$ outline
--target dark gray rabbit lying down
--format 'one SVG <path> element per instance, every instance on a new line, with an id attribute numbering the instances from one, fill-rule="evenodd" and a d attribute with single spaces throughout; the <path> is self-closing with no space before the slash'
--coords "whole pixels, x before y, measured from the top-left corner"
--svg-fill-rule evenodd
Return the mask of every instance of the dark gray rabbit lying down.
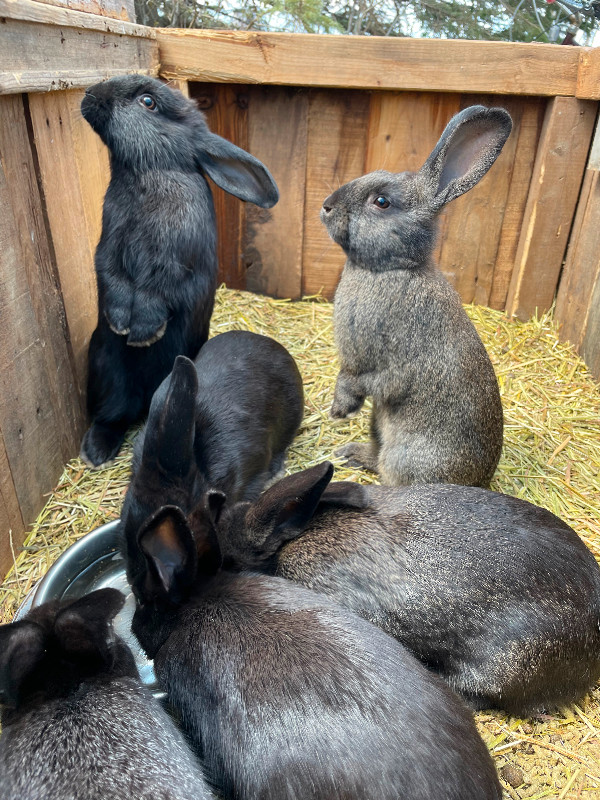
<path id="1" fill-rule="evenodd" d="M 330 600 L 283 579 L 248 573 L 230 573 L 220 569 L 221 556 L 213 522 L 222 510 L 223 494 L 212 491 L 188 518 L 177 506 L 165 506 L 142 524 L 137 543 L 144 556 L 144 568 L 136 577 L 132 588 L 138 603 L 131 628 L 154 663 L 156 673 L 216 789 L 230 800 L 476 800 L 500 800 L 501 792 L 490 756 L 461 700 L 392 638 Z"/>
<path id="2" fill-rule="evenodd" d="M 371 443 L 350 443 L 337 452 L 355 463 L 379 472 L 383 482 L 395 485 L 444 482 L 488 487 L 499 460 L 503 435 L 502 408 L 494 370 L 478 334 L 462 308 L 461 299 L 432 261 L 437 216 L 447 203 L 471 189 L 493 165 L 511 131 L 512 121 L 505 109 L 473 106 L 454 116 L 423 167 L 417 173 L 372 172 L 341 187 L 324 201 L 320 216 L 332 239 L 341 246 L 348 257 L 334 297 L 334 330 L 340 366 L 330 416 L 340 419 L 360 409 L 367 395 L 373 398 Z"/>
<path id="3" fill-rule="evenodd" d="M 88 410 L 93 423 L 83 439 L 81 457 L 92 466 L 98 466 L 116 456 L 127 428 L 147 412 L 152 394 L 170 370 L 178 353 L 193 358 L 208 337 L 217 276 L 215 211 L 207 176 L 227 192 L 268 209 L 278 201 L 277 185 L 264 165 L 248 153 L 210 131 L 195 103 L 156 79 L 141 74 L 112 78 L 87 89 L 81 108 L 83 115 L 111 152 L 111 180 L 104 200 L 102 232 L 95 259 L 98 288 L 98 323 L 89 347 Z"/>
<path id="4" fill-rule="evenodd" d="M 333 466 L 326 462 L 273 484 L 254 504 L 242 503 L 226 509 L 218 520 L 218 534 L 226 563 L 231 568 L 254 569 L 288 578 L 329 596 L 375 624 L 399 640 L 476 708 L 497 706 L 519 716 L 573 702 L 591 688 L 600 676 L 600 569 L 591 553 L 572 529 L 548 511 L 519 499 L 480 488 L 438 484 L 398 488 L 331 482 Z"/>
<path id="5" fill-rule="evenodd" d="M 126 599 L 115 589 L 103 589 L 75 601 L 48 603 L 33 610 L 24 620 L 0 627 L 0 702 L 3 706 L 0 742 L 0 797 L 5 800 L 209 800 L 212 796 L 197 761 L 169 716 L 141 683 L 131 653 L 123 641 L 115 636 L 110 623 Z"/>
<path id="6" fill-rule="evenodd" d="M 176 505 L 191 513 L 209 488 L 225 492 L 231 501 L 255 499 L 270 480 L 283 470 L 286 452 L 294 437 L 303 417 L 303 397 L 302 380 L 294 359 L 284 347 L 271 338 L 246 331 L 228 331 L 209 340 L 193 362 L 181 356 L 176 359 L 171 375 L 166 378 L 154 395 L 147 423 L 135 445 L 132 479 L 123 505 L 121 529 L 128 558 L 129 579 L 142 567 L 136 539 L 139 528 L 146 518 L 164 505 Z"/>

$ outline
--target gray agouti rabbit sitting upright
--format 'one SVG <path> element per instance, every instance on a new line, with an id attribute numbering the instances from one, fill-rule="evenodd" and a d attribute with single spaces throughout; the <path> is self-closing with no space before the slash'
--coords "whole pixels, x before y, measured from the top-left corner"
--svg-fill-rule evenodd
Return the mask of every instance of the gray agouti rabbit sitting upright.
<path id="1" fill-rule="evenodd" d="M 329 596 L 394 636 L 476 708 L 499 707 L 519 716 L 566 705 L 589 691 L 600 676 L 600 567 L 575 531 L 552 513 L 519 499 L 477 487 L 444 484 L 416 485 L 406 487 L 366 486 L 350 482 L 329 483 L 334 470 L 328 461 L 285 478 L 267 489 L 254 503 L 240 503 L 224 509 L 216 526 L 226 567 L 254 570 L 287 578 Z"/>
<path id="2" fill-rule="evenodd" d="M 320 216 L 332 239 L 342 247 L 348 257 L 335 295 L 334 329 L 340 365 L 331 412 L 332 418 L 343 418 L 360 409 L 367 395 L 373 397 L 372 442 L 346 445 L 337 452 L 353 463 L 379 472 L 383 482 L 395 485 L 444 482 L 488 487 L 502 451 L 503 415 L 496 377 L 485 348 L 463 309 L 458 295 L 432 261 L 436 216 L 447 203 L 468 191 L 486 174 L 498 156 L 511 131 L 512 119 L 504 109 L 473 106 L 453 117 L 425 164 L 417 173 L 372 172 L 341 187 L 324 201 Z"/>
<path id="3" fill-rule="evenodd" d="M 102 231 L 95 258 L 98 288 L 98 322 L 89 346 L 87 401 L 92 424 L 82 441 L 81 456 L 90 466 L 100 466 L 117 454 L 128 427 L 147 413 L 153 392 L 171 369 L 176 356 L 180 354 L 193 358 L 207 339 L 217 279 L 215 212 L 206 175 L 227 192 L 268 209 L 278 201 L 277 185 L 263 164 L 245 151 L 213 133 L 195 103 L 156 79 L 139 74 L 113 78 L 88 88 L 81 104 L 82 115 L 111 150 L 111 180 L 104 201 Z"/>
<path id="4" fill-rule="evenodd" d="M 74 601 L 49 602 L 31 611 L 24 620 L 0 627 L 0 703 L 3 707 L 0 743 L 0 797 L 4 800 L 169 800 L 208 800 L 213 797 L 198 762 L 169 716 L 141 683 L 130 649 L 112 630 L 112 620 L 126 601 L 122 593 L 107 587 Z"/>

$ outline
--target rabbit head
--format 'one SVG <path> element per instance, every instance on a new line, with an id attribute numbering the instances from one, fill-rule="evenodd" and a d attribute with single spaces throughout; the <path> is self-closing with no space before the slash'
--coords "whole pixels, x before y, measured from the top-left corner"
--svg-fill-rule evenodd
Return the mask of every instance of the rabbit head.
<path id="1" fill-rule="evenodd" d="M 137 171 L 164 170 L 200 171 L 207 174 L 222 189 L 240 198 L 266 208 L 273 206 L 278 201 L 278 190 L 273 178 L 263 164 L 245 151 L 210 131 L 203 115 L 193 102 L 157 79 L 147 76 L 134 74 L 115 77 L 87 88 L 81 104 L 82 115 L 110 149 L 114 163 L 125 169 Z"/>
<path id="2" fill-rule="evenodd" d="M 112 621 L 125 602 L 124 596 L 114 588 L 104 588 L 71 602 L 49 602 L 30 612 L 25 619 L 0 627 L 0 703 L 9 708 L 16 708 L 31 695 L 65 696 L 85 679 L 101 673 L 137 675 L 137 671 L 131 654 L 126 645 L 115 637 L 112 628 Z"/>
<path id="3" fill-rule="evenodd" d="M 217 527 L 225 565 L 237 569 L 259 568 L 263 570 L 273 565 L 278 552 L 285 543 L 300 536 L 318 511 L 327 508 L 341 507 L 363 510 L 369 506 L 368 492 L 360 484 L 349 482 L 330 483 L 334 471 L 331 462 L 326 461 L 284 478 L 270 487 L 253 503 L 238 503 L 227 509 L 214 521 Z"/>
<path id="4" fill-rule="evenodd" d="M 396 174 L 384 171 L 375 171 L 346 184 L 325 199 L 320 214 L 330 236 L 356 264 L 375 271 L 418 266 L 428 263 L 435 240 L 435 218 L 444 206 L 470 189 L 486 174 L 499 155 L 512 129 L 512 118 L 504 109 L 472 106 L 455 115 L 448 124 L 436 146 L 421 169 L 415 173 L 407 172 Z"/>

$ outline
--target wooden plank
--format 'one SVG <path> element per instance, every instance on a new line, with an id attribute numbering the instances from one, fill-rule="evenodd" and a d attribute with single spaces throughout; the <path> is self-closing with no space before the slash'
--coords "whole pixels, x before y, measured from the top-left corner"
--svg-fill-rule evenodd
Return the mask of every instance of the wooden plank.
<path id="1" fill-rule="evenodd" d="M 190 84 L 190 96 L 196 100 L 200 108 L 204 111 L 211 130 L 247 150 L 248 146 L 248 100 L 247 87 Z M 244 203 L 211 183 L 217 219 L 219 281 L 234 289 L 246 289 L 245 269 L 242 260 L 242 234 L 246 211 Z"/>
<path id="2" fill-rule="evenodd" d="M 521 229 L 531 181 L 535 157 L 541 132 L 546 104 L 544 98 L 513 98 L 507 107 L 513 118 L 513 130 L 511 137 L 516 148 L 514 155 L 510 185 L 506 202 L 491 285 L 487 303 L 493 309 L 504 310 L 514 267 Z"/>
<path id="3" fill-rule="evenodd" d="M 581 48 L 579 55 L 579 61 L 578 74 L 576 88 L 576 97 L 583 99 L 600 100 L 600 50 L 597 48 Z"/>
<path id="4" fill-rule="evenodd" d="M 600 319 L 598 294 L 600 283 L 600 172 L 587 168 L 557 296 L 555 318 L 560 327 L 560 336 L 562 340 L 571 342 L 583 356 L 596 377 L 600 379 Z"/>
<path id="5" fill-rule="evenodd" d="M 280 200 L 271 210 L 265 210 L 249 204 L 246 210 L 243 262 L 246 270 L 246 286 L 248 290 L 278 297 L 300 298 L 302 290 L 302 254 L 307 142 L 308 94 L 292 89 L 273 87 L 253 87 L 249 90 L 250 104 L 248 150 L 268 167 L 276 181 L 280 191 Z"/>
<path id="6" fill-rule="evenodd" d="M 17 555 L 25 537 L 25 526 L 21 514 L 3 439 L 0 430 L 0 579 L 1 581 L 14 563 L 13 552 Z"/>
<path id="7" fill-rule="evenodd" d="M 52 6 L 56 6 L 101 15 L 126 21 L 135 21 L 135 10 L 133 0 L 35 0 L 35 1 Z"/>
<path id="8" fill-rule="evenodd" d="M 307 296 L 321 292 L 330 299 L 333 295 L 345 258 L 342 249 L 330 239 L 318 216 L 324 199 L 339 186 L 365 173 L 365 159 L 370 97 L 367 93 L 314 91 L 309 98 L 306 187 L 305 200 L 302 278 L 302 293 Z"/>
<path id="9" fill-rule="evenodd" d="M 101 12 L 86 13 L 79 10 L 73 10 L 75 4 L 91 8 L 97 8 L 101 6 L 118 8 L 129 7 L 129 1 L 122 3 L 116 0 L 112 4 L 106 0 L 96 0 L 92 2 L 86 0 L 62 0 L 62 8 L 54 0 L 51 4 L 34 0 L 0 0 L 0 19 L 20 20 L 54 26 L 78 28 L 93 31 L 110 32 L 125 36 L 132 36 L 151 39 L 156 39 L 156 31 L 152 28 L 127 22 L 125 18 L 115 19 L 110 16 L 101 16 Z"/>
<path id="10" fill-rule="evenodd" d="M 83 91 L 45 94 L 32 94 L 29 98 L 30 113 L 47 212 L 53 243 L 77 374 L 79 395 L 84 397 L 88 346 L 97 318 L 96 285 L 93 258 L 96 244 L 100 234 L 102 201 L 109 178 L 108 158 L 104 147 L 97 136 L 80 115 L 79 107 Z"/>
<path id="11" fill-rule="evenodd" d="M 19 20 L 6 19 L 2 27 L 3 40 L 0 55 L 0 94 L 58 90 L 87 86 L 111 76 L 139 72 L 146 74 L 156 74 L 158 70 L 158 53 L 157 44 L 153 39 L 133 37 L 115 33 L 66 27 Z"/>
<path id="12" fill-rule="evenodd" d="M 65 447 L 69 447 L 69 416 L 72 412 L 69 402 L 69 367 L 60 361 L 55 338 L 48 330 L 51 323 L 60 326 L 60 318 L 51 320 L 52 305 L 56 306 L 46 264 L 37 261 L 41 251 L 34 238 L 40 229 L 26 219 L 32 209 L 23 206 L 23 187 L 15 189 L 15 182 L 20 176 L 31 190 L 35 187 L 35 176 L 28 176 L 30 154 L 24 156 L 29 145 L 19 98 L 3 98 L 0 137 L 2 151 L 0 181 L 0 319 L 0 428 L 14 486 L 23 520 L 31 522 L 43 505 L 43 494 L 53 487 L 63 468 Z M 24 158 L 26 163 L 24 170 L 18 162 Z M 40 207 L 35 211 L 42 217 Z"/>
<path id="13" fill-rule="evenodd" d="M 538 149 L 507 301 L 507 313 L 527 320 L 537 311 L 541 313 L 549 308 L 553 301 L 585 168 L 598 104 L 592 101 L 559 97 L 549 100 Z"/>
<path id="14" fill-rule="evenodd" d="M 493 94 L 558 95 L 574 95 L 577 85 L 579 48 L 558 47 L 554 45 L 456 40 L 297 34 L 247 31 L 182 30 L 163 28 L 157 34 L 160 50 L 161 72 L 165 77 L 212 82 L 278 84 L 282 85 L 373 89 L 396 89 L 451 92 L 484 92 Z"/>

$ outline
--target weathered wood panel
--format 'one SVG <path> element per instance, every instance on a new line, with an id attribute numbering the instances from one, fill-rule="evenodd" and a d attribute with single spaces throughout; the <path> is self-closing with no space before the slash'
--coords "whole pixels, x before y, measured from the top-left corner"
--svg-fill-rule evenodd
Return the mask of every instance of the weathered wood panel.
<path id="1" fill-rule="evenodd" d="M 85 396 L 88 343 L 97 321 L 96 283 L 93 262 L 95 247 L 100 235 L 103 197 L 109 180 L 109 168 L 107 151 L 99 138 L 80 115 L 79 106 L 84 92 L 78 91 L 29 95 L 29 107 L 47 212 L 61 285 L 69 335 L 75 360 L 80 398 Z"/>
<path id="2" fill-rule="evenodd" d="M 134 36 L 152 39 L 157 38 L 155 29 L 129 22 L 120 14 L 123 9 L 134 8 L 130 0 L 53 0 L 49 2 L 45 0 L 0 0 L 0 18 L 9 19 L 17 19 L 52 26 L 70 27 L 116 33 L 125 36 Z M 82 6 L 88 13 L 75 9 L 75 6 Z M 113 17 L 112 10 L 118 10 L 118 17 Z M 132 13 L 129 19 L 133 19 Z"/>
<path id="3" fill-rule="evenodd" d="M 133 0 L 34 0 L 44 4 L 66 8 L 109 17 L 131 22 L 135 20 L 135 12 Z"/>
<path id="4" fill-rule="evenodd" d="M 15 557 L 18 553 L 18 549 L 24 540 L 24 532 L 25 526 L 21 513 L 3 440 L 0 429 L 0 578 L 1 580 L 13 564 L 13 548 Z"/>
<path id="5" fill-rule="evenodd" d="M 302 280 L 302 291 L 306 296 L 321 292 L 328 297 L 332 297 L 345 259 L 341 248 L 331 240 L 320 220 L 319 215 L 324 199 L 339 186 L 364 173 L 369 112 L 369 95 L 365 93 L 316 91 L 310 95 L 307 145 Z"/>
<path id="6" fill-rule="evenodd" d="M 553 302 L 578 198 L 595 122 L 598 103 L 591 101 L 557 96 L 548 102 L 526 207 L 506 306 L 508 313 L 528 320 L 534 313 L 546 311 Z"/>
<path id="7" fill-rule="evenodd" d="M 2 322 L 0 329 L 0 489 L 4 508 L 0 516 L 9 520 L 15 549 L 22 543 L 22 523 L 32 521 L 44 503 L 43 494 L 54 486 L 67 459 L 77 451 L 83 420 L 83 409 L 77 391 L 72 355 L 67 336 L 61 290 L 48 240 L 22 97 L 0 97 L 0 315 Z M 7 541 L 3 532 L 0 550 L 0 573 L 8 566 Z"/>
<path id="8" fill-rule="evenodd" d="M 164 28 L 158 30 L 162 74 L 166 77 L 213 82 L 252 83 L 322 87 L 520 94 L 548 96 L 576 94 L 579 54 L 576 49 L 551 45 L 453 40 L 272 33 L 248 31 L 182 30 Z"/>
<path id="9" fill-rule="evenodd" d="M 561 338 L 574 344 L 596 377 L 600 379 L 600 171 L 587 169 L 559 288 L 556 306 L 556 320 L 559 324 Z"/>
<path id="10" fill-rule="evenodd" d="M 135 72 L 156 74 L 158 70 L 158 47 L 153 35 L 146 35 L 143 28 L 96 15 L 49 6 L 29 0 L 17 3 L 13 0 L 0 0 L 0 16 L 3 20 L 2 31 L 2 47 L 0 51 L 0 94 L 39 91 L 59 90 L 87 86 L 110 76 Z"/>
<path id="11" fill-rule="evenodd" d="M 230 85 L 225 86 L 190 84 L 190 96 L 195 99 L 201 109 L 205 112 L 208 124 L 212 130 L 246 150 L 248 149 L 248 98 L 247 87 Z M 245 267 L 242 258 L 243 243 L 242 238 L 246 211 L 244 203 L 211 183 L 217 219 L 219 282 L 224 282 L 231 288 L 246 289 Z"/>
<path id="12" fill-rule="evenodd" d="M 304 186 L 306 178 L 308 111 L 308 94 L 294 89 L 251 87 L 249 91 L 250 105 L 248 150 L 267 165 L 279 187 L 280 200 L 271 210 L 265 210 L 249 204 L 246 209 L 246 221 L 243 260 L 246 271 L 246 286 L 247 290 L 283 297 L 300 298 L 302 291 L 302 255 L 304 207 Z"/>

